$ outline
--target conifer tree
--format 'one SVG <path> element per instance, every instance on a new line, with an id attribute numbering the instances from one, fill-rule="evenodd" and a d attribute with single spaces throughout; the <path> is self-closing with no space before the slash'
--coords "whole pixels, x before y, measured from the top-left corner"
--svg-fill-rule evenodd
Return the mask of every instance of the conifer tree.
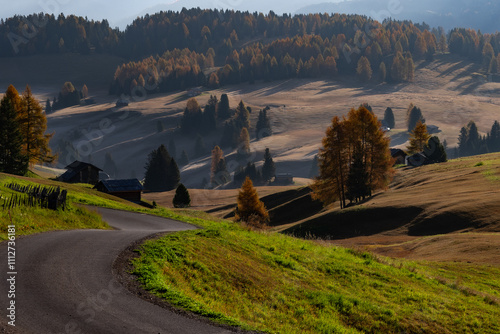
<path id="1" fill-rule="evenodd" d="M 203 126 L 202 131 L 203 129 L 204 133 L 208 133 L 216 130 L 217 108 L 218 101 L 216 96 L 214 95 L 215 96 L 210 96 L 210 98 L 204 109 L 203 118 Z"/>
<path id="2" fill-rule="evenodd" d="M 52 112 L 52 108 L 51 106 L 50 99 L 47 99 L 46 101 L 45 114 L 48 114 Z"/>
<path id="3" fill-rule="evenodd" d="M 5 94 L 0 103 L 0 172 L 19 175 L 24 175 L 28 168 L 28 158 L 21 153 L 23 142 L 18 122 L 16 120 L 16 112 L 9 97 Z"/>
<path id="4" fill-rule="evenodd" d="M 437 136 L 432 136 L 424 147 L 424 153 L 427 158 L 436 163 L 448 162 L 447 161 L 447 155 L 444 143 L 442 144 Z"/>
<path id="5" fill-rule="evenodd" d="M 207 149 L 204 141 L 202 136 L 199 134 L 198 134 L 195 140 L 195 144 L 194 148 L 195 154 L 196 157 L 200 157 L 206 154 L 207 153 Z"/>
<path id="6" fill-rule="evenodd" d="M 389 140 L 380 128 L 377 118 L 362 105 L 359 109 L 352 109 L 342 122 L 339 117 L 333 117 L 331 126 L 327 130 L 326 135 L 323 139 L 323 144 L 318 156 L 319 166 L 319 175 L 315 180 L 312 186 L 314 199 L 318 199 L 327 205 L 339 199 L 341 208 L 345 207 L 348 196 L 348 181 L 350 172 L 359 175 L 350 170 L 354 162 L 353 158 L 358 154 L 362 155 L 361 160 L 364 165 L 363 167 L 367 174 L 366 180 L 361 178 L 355 182 L 366 182 L 367 196 L 371 196 L 373 190 L 384 188 L 392 176 L 392 161 L 389 149 Z M 355 180 L 350 180 L 352 185 Z M 354 149 L 358 150 L 355 155 Z"/>
<path id="7" fill-rule="evenodd" d="M 372 71 L 370 63 L 368 59 L 364 56 L 363 56 L 359 59 L 357 67 L 357 71 L 356 71 L 359 78 L 364 82 L 366 82 L 370 80 L 372 75 Z"/>
<path id="8" fill-rule="evenodd" d="M 272 130 L 271 126 L 270 121 L 267 115 L 268 107 L 265 108 L 259 112 L 258 120 L 256 126 L 256 137 L 258 141 L 262 138 L 267 137 L 272 135 Z"/>
<path id="9" fill-rule="evenodd" d="M 217 116 L 218 118 L 223 120 L 227 119 L 232 116 L 231 115 L 229 102 L 228 95 L 226 94 L 222 94 L 217 106 Z"/>
<path id="10" fill-rule="evenodd" d="M 185 150 L 183 150 L 179 159 L 179 164 L 180 166 L 184 166 L 188 164 L 189 163 L 189 159 L 187 154 Z"/>
<path id="11" fill-rule="evenodd" d="M 153 192 L 168 191 L 176 188 L 180 180 L 180 173 L 174 159 L 170 156 L 164 145 L 161 145 L 158 149 L 154 150 L 149 154 L 145 169 L 146 169 L 144 183 L 145 189 Z"/>
<path id="12" fill-rule="evenodd" d="M 379 66 L 379 81 L 381 82 L 385 82 L 387 77 L 387 71 L 386 66 L 384 62 L 381 62 Z"/>
<path id="13" fill-rule="evenodd" d="M 51 154 L 51 150 L 48 143 L 54 134 L 45 134 L 47 127 L 47 121 L 42 108 L 38 101 L 33 96 L 30 88 L 28 85 L 21 98 L 20 105 L 20 109 L 17 117 L 22 136 L 23 136 L 23 155 L 27 156 L 30 164 L 45 162 L 50 163 L 54 161 L 56 157 Z"/>
<path id="14" fill-rule="evenodd" d="M 246 127 L 243 127 L 240 133 L 238 143 L 238 154 L 242 157 L 246 157 L 250 152 L 250 138 L 249 133 Z"/>
<path id="15" fill-rule="evenodd" d="M 162 133 L 165 129 L 162 121 L 160 120 L 158 120 L 157 123 L 157 133 Z"/>
<path id="16" fill-rule="evenodd" d="M 346 204 L 345 185 L 347 178 L 346 170 L 349 165 L 348 137 L 347 134 L 346 123 L 340 120 L 339 116 L 335 116 L 332 120 L 331 126 L 327 128 L 326 135 L 322 141 L 322 147 L 319 152 L 318 156 L 319 166 L 319 176 L 312 185 L 313 193 L 313 198 L 320 200 L 326 204 L 332 203 L 339 199 L 340 207 L 344 208 Z"/>
<path id="17" fill-rule="evenodd" d="M 414 63 L 410 53 L 409 55 L 409 52 L 406 58 L 405 57 L 404 76 L 404 80 L 410 82 L 412 82 L 414 79 Z"/>
<path id="18" fill-rule="evenodd" d="M 250 127 L 249 112 L 243 101 L 240 101 L 240 102 L 237 108 L 236 125 L 239 130 L 245 128 L 249 129 Z"/>
<path id="19" fill-rule="evenodd" d="M 489 141 L 488 145 L 490 153 L 491 152 L 500 152 L 500 123 L 496 120 L 492 126 L 489 137 Z"/>
<path id="20" fill-rule="evenodd" d="M 251 179 L 247 176 L 242 186 L 237 198 L 237 208 L 235 214 L 235 221 L 239 221 L 244 222 L 251 226 L 259 228 L 266 224 L 269 220 L 269 215 L 265 207 L 264 203 L 260 201 L 257 191 L 253 186 Z"/>
<path id="21" fill-rule="evenodd" d="M 276 169 L 272 156 L 271 156 L 269 148 L 265 148 L 264 159 L 264 163 L 262 169 L 262 173 L 263 181 L 265 182 L 269 182 L 275 175 Z"/>
<path id="22" fill-rule="evenodd" d="M 389 108 L 386 108 L 384 115 L 384 120 L 389 128 L 392 129 L 396 128 L 395 127 L 395 120 L 392 108 L 388 107 Z"/>
<path id="23" fill-rule="evenodd" d="M 425 119 L 422 114 L 421 109 L 417 107 L 412 104 L 410 104 L 407 114 L 408 114 L 407 119 L 407 124 L 408 132 L 409 132 L 413 131 L 418 122 L 425 123 Z"/>
<path id="24" fill-rule="evenodd" d="M 6 91 L 5 95 L 10 101 L 14 109 L 18 115 L 21 113 L 21 98 L 18 92 L 14 86 L 10 84 Z"/>
<path id="25" fill-rule="evenodd" d="M 220 185 L 229 182 L 229 172 L 228 174 L 225 161 L 224 154 L 222 150 L 219 146 L 215 146 L 212 151 L 211 168 L 210 181 L 213 186 Z"/>
<path id="26" fill-rule="evenodd" d="M 413 154 L 425 151 L 424 150 L 425 145 L 426 146 L 428 141 L 431 136 L 428 133 L 426 125 L 419 120 L 414 129 L 410 134 L 409 146 L 407 148 L 409 154 Z"/>
<path id="27" fill-rule="evenodd" d="M 174 196 L 173 200 L 173 204 L 175 208 L 185 208 L 190 206 L 191 204 L 191 200 L 189 192 L 187 188 L 181 183 L 180 183 L 176 190 L 175 196 Z"/>
<path id="28" fill-rule="evenodd" d="M 118 174 L 118 169 L 116 164 L 112 157 L 111 153 L 109 152 L 105 153 L 104 171 L 109 174 L 111 178 L 117 178 Z"/>
<path id="29" fill-rule="evenodd" d="M 238 144 L 238 137 L 239 133 L 234 121 L 232 120 L 226 122 L 223 130 L 223 134 L 220 142 L 220 146 L 225 147 L 227 147 L 236 148 Z"/>
<path id="30" fill-rule="evenodd" d="M 357 143 L 356 147 L 353 153 L 353 161 L 349 169 L 346 186 L 347 190 L 346 197 L 352 202 L 358 202 L 365 199 L 370 194 L 369 183 L 369 176 L 366 170 L 366 166 L 363 160 L 363 153 L 361 150 L 361 144 Z"/>
<path id="31" fill-rule="evenodd" d="M 89 92 L 87 86 L 84 84 L 82 88 L 82 92 L 81 90 L 83 98 L 86 99 L 88 98 Z"/>

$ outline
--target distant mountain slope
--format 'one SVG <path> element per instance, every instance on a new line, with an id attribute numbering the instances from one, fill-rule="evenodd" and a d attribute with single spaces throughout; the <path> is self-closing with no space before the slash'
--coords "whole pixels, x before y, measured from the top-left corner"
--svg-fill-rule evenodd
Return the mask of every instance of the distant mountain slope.
<path id="1" fill-rule="evenodd" d="M 407 0 L 392 1 L 382 0 L 353 0 L 337 3 L 327 2 L 308 5 L 298 10 L 297 13 L 314 13 L 319 12 L 336 13 L 355 13 L 369 16 L 377 20 L 381 21 L 390 16 L 398 20 L 410 19 L 414 22 L 420 22 L 424 21 L 432 27 L 442 26 L 447 30 L 456 27 L 472 28 L 476 30 L 480 29 L 483 33 L 486 32 L 491 33 L 500 30 L 500 25 L 497 20 L 500 14 L 500 2 L 496 1 L 482 0 L 445 0 L 441 1 L 429 0 L 423 0 L 419 1 Z"/>

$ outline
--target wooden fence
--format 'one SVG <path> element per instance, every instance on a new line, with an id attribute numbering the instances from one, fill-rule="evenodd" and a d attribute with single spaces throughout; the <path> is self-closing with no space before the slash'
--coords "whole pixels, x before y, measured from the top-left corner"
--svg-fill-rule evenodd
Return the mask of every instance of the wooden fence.
<path id="1" fill-rule="evenodd" d="M 3 205 L 3 209 L 10 209 L 17 206 L 25 206 L 45 208 L 56 210 L 61 207 L 65 211 L 66 205 L 67 190 L 61 190 L 60 187 L 42 187 L 41 185 L 35 186 L 22 186 L 15 183 L 6 184 L 6 187 L 20 193 L 21 194 L 14 194 L 10 199 L 4 199 Z"/>

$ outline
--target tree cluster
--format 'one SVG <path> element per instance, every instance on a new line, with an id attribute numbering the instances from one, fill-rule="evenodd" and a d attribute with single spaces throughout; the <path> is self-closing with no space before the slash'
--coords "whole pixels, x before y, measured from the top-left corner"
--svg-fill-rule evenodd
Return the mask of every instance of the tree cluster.
<path id="1" fill-rule="evenodd" d="M 489 153 L 500 152 L 500 122 L 495 121 L 490 131 L 484 136 L 480 135 L 477 127 L 474 121 L 470 121 L 467 125 L 461 128 L 458 140 L 458 156 L 462 157 Z"/>
<path id="2" fill-rule="evenodd" d="M 254 184 L 266 184 L 270 182 L 275 175 L 276 171 L 276 167 L 271 154 L 269 148 L 266 148 L 264 154 L 264 160 L 262 168 L 258 169 L 253 162 L 248 162 L 245 167 L 239 167 L 235 172 L 233 181 L 235 185 L 241 185 L 248 176 Z"/>
<path id="3" fill-rule="evenodd" d="M 114 93 L 131 93 L 135 87 L 164 91 L 200 85 L 216 88 L 223 85 L 260 80 L 275 80 L 291 78 L 318 77 L 330 78 L 339 73 L 355 75 L 357 71 L 363 80 L 370 80 L 373 69 L 377 69 L 382 80 L 389 79 L 396 82 L 413 80 L 414 72 L 413 58 L 431 57 L 438 47 L 436 35 L 426 30 L 421 30 L 410 22 L 389 21 L 386 25 L 358 15 L 323 14 L 288 16 L 276 16 L 273 12 L 267 15 L 226 11 L 222 14 L 228 21 L 214 20 L 203 25 L 194 18 L 204 20 L 215 15 L 217 11 L 202 11 L 193 9 L 180 13 L 166 12 L 147 17 L 147 23 L 139 18 L 124 34 L 135 38 L 123 38 L 130 44 L 137 43 L 143 47 L 134 47 L 131 53 L 151 51 L 145 54 L 161 54 L 161 57 L 150 57 L 143 60 L 122 65 L 117 69 L 114 82 L 110 91 Z M 239 40 L 265 36 L 269 37 L 270 31 L 272 36 L 281 36 L 266 44 L 254 43 L 239 49 L 235 46 Z M 205 76 L 201 71 L 213 67 L 216 62 L 220 69 Z M 170 20 L 172 16 L 183 21 L 172 27 Z M 243 32 L 241 22 L 252 22 Z M 275 34 L 274 22 L 278 23 L 281 33 Z M 238 17 L 242 20 L 236 25 L 230 24 Z M 176 31 L 169 40 L 169 31 Z M 157 43 L 151 43 L 151 39 L 158 39 Z M 192 34 L 193 29 L 202 33 Z M 219 24 L 228 27 L 221 30 Z M 148 31 L 152 33 L 143 36 Z"/>
<path id="4" fill-rule="evenodd" d="M 2 124 L 2 128 L 0 144 L 0 167 L 2 171 L 9 172 L 15 174 L 24 174 L 28 168 L 28 164 L 45 163 L 52 163 L 57 157 L 51 153 L 49 142 L 54 134 L 45 134 L 47 127 L 47 121 L 41 105 L 33 96 L 30 87 L 27 86 L 21 97 L 14 86 L 10 85 L 7 90 L 2 101 L 1 112 Z"/>
<path id="5" fill-rule="evenodd" d="M 193 134 L 197 133 L 202 134 L 207 134 L 215 130 L 216 130 L 216 113 L 217 99 L 215 96 L 211 96 L 208 102 L 205 106 L 203 113 L 200 106 L 195 98 L 190 98 L 188 101 L 181 120 L 181 131 L 185 134 Z"/>
<path id="6" fill-rule="evenodd" d="M 342 121 L 339 117 L 333 117 L 331 126 L 327 130 L 318 156 L 319 166 L 319 174 L 313 185 L 314 197 L 326 204 L 332 203 L 339 200 L 341 208 L 346 207 L 346 201 L 356 202 L 372 195 L 373 191 L 383 188 L 387 185 L 392 176 L 392 160 L 389 149 L 389 140 L 384 134 L 376 117 L 362 106 L 357 109 L 352 109 Z"/>

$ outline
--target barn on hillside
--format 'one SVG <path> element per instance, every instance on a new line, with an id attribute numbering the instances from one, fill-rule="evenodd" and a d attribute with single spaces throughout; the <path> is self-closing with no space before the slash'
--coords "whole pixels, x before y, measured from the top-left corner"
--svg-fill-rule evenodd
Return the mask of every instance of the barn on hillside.
<path id="1" fill-rule="evenodd" d="M 70 183 L 86 183 L 96 185 L 99 181 L 99 172 L 103 170 L 89 163 L 79 161 L 75 161 L 69 165 L 65 167 L 67 170 L 66 172 L 58 177 L 58 180 L 63 182 Z"/>
<path id="2" fill-rule="evenodd" d="M 100 180 L 94 188 L 101 192 L 107 193 L 121 198 L 127 200 L 138 203 L 142 202 L 141 201 L 141 193 L 144 189 L 138 179 L 123 179 L 121 180 Z"/>

